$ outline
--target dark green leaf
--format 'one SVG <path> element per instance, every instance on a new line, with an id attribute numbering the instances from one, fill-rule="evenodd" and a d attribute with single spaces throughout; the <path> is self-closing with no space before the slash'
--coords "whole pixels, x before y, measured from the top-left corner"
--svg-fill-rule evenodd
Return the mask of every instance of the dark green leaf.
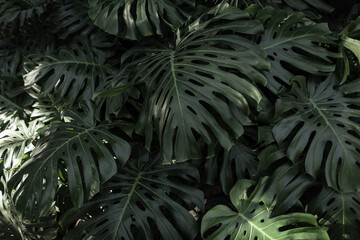
<path id="1" fill-rule="evenodd" d="M 73 209 L 61 217 L 60 224 L 65 227 L 81 218 L 83 220 L 78 226 L 69 232 L 65 239 L 67 240 L 76 239 L 101 238 L 110 240 L 121 239 L 127 240 L 132 239 L 160 239 L 160 234 L 163 239 L 194 239 L 197 233 L 197 224 L 194 218 L 190 215 L 189 210 L 196 206 L 203 210 L 203 195 L 201 191 L 184 183 L 190 183 L 200 178 L 195 168 L 188 164 L 162 165 L 159 157 L 149 158 L 149 154 L 146 153 L 141 155 L 139 159 L 131 159 L 125 168 L 119 169 L 118 174 L 112 178 L 104 185 L 100 194 L 82 208 L 78 210 Z"/>
<path id="2" fill-rule="evenodd" d="M 89 14 L 95 25 L 109 33 L 134 40 L 138 39 L 142 36 L 159 35 L 163 34 L 161 25 L 166 24 L 173 29 L 177 28 L 187 21 L 190 16 L 190 11 L 195 7 L 195 0 L 133 0 L 129 1 L 123 0 L 89 0 L 90 9 Z"/>
<path id="3" fill-rule="evenodd" d="M 73 111 L 68 114 L 75 120 L 69 123 L 64 122 L 54 125 L 49 131 L 47 136 L 43 137 L 36 145 L 30 160 L 26 161 L 11 179 L 8 185 L 11 190 L 17 190 L 14 198 L 19 211 L 23 212 L 29 207 L 30 213 L 34 207 L 34 199 L 41 210 L 40 215 L 46 214 L 53 201 L 57 185 L 58 177 L 58 165 L 66 165 L 67 169 L 66 173 L 72 201 L 77 208 L 83 204 L 83 201 L 90 198 L 100 190 L 100 181 L 105 182 L 113 176 L 117 171 L 117 161 L 121 166 L 127 161 L 130 154 L 130 144 L 110 131 L 110 129 L 119 128 L 127 132 L 132 129 L 128 123 L 120 121 L 109 123 L 96 124 L 93 107 L 87 104 L 84 108 L 87 113 L 82 115 L 78 111 Z M 23 179 L 24 175 L 28 177 Z"/>
<path id="4" fill-rule="evenodd" d="M 275 93 L 279 93 L 283 87 L 291 84 L 292 77 L 300 70 L 307 73 L 320 76 L 326 76 L 335 70 L 335 66 L 329 57 L 339 57 L 339 54 L 331 51 L 324 47 L 325 44 L 329 44 L 334 42 L 329 38 L 331 32 L 326 23 L 319 23 L 319 24 L 304 20 L 304 14 L 299 12 L 289 15 L 284 11 L 276 11 L 269 7 L 259 11 L 256 18 L 265 23 L 265 31 L 261 38 L 260 44 L 266 52 L 271 64 L 270 72 L 264 73 L 268 80 L 268 88 Z"/>
<path id="5" fill-rule="evenodd" d="M 360 144 L 359 133 L 360 125 L 358 121 L 360 114 L 359 108 L 360 104 L 360 99 L 344 95 L 359 92 L 360 90 L 360 79 L 346 84 L 339 88 L 334 88 L 337 84 L 337 80 L 334 76 L 330 76 L 324 82 L 318 82 L 313 79 L 306 79 L 302 77 L 297 78 L 290 92 L 279 99 L 276 104 L 276 112 L 278 116 L 285 114 L 272 130 L 277 141 L 280 145 L 293 131 L 294 136 L 287 150 L 287 154 L 290 159 L 295 162 L 308 146 L 305 162 L 305 170 L 315 178 L 321 170 L 321 166 L 324 160 L 326 182 L 331 188 L 345 192 L 360 191 L 360 163 L 359 154 Z"/>
<path id="6" fill-rule="evenodd" d="M 224 13 L 220 13 L 214 18 L 200 24 L 196 21 L 191 26 L 191 30 L 179 41 L 175 49 L 164 47 L 137 47 L 125 53 L 124 59 L 135 59 L 128 67 L 136 65 L 133 78 L 135 82 L 145 81 L 147 89 L 144 103 L 137 127 L 138 132 L 145 132 L 147 148 L 153 139 L 153 128 L 155 128 L 159 136 L 163 161 L 171 161 L 174 153 L 177 161 L 182 161 L 201 157 L 194 133 L 195 132 L 201 136 L 209 146 L 218 140 L 225 149 L 229 150 L 233 144 L 232 136 L 239 137 L 243 132 L 243 123 L 248 121 L 246 117 L 249 112 L 249 102 L 255 105 L 261 100 L 261 95 L 253 82 L 265 84 L 266 80 L 260 71 L 269 68 L 268 64 L 261 49 L 245 38 L 244 34 L 254 34 L 260 32 L 262 28 L 258 21 L 250 20 L 245 12 L 235 8 L 228 8 Z M 223 19 L 233 19 L 228 22 Z"/>

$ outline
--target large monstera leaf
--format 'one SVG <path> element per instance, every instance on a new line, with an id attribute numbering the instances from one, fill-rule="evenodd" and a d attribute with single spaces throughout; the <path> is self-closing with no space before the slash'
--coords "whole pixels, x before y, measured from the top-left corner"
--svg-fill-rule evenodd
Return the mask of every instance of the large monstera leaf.
<path id="1" fill-rule="evenodd" d="M 257 183 L 250 180 L 240 180 L 235 184 L 230 193 L 231 201 L 237 211 L 233 211 L 229 207 L 222 205 L 217 205 L 206 213 L 202 221 L 201 232 L 203 238 L 208 240 L 213 239 L 222 239 L 239 240 L 244 240 L 261 239 L 265 240 L 286 239 L 306 239 L 310 240 L 314 239 L 329 239 L 326 231 L 318 226 L 315 215 L 303 213 L 292 213 L 271 218 L 271 208 L 267 208 L 261 199 L 264 189 L 266 178 L 262 178 L 256 186 L 251 195 L 249 189 Z M 217 228 L 211 230 L 213 227 Z M 208 230 L 211 232 L 207 233 Z"/>
<path id="2" fill-rule="evenodd" d="M 67 47 L 61 49 L 57 54 L 36 54 L 32 56 L 32 62 L 26 63 L 28 73 L 24 76 L 25 86 L 32 86 L 36 83 L 42 87 L 41 96 L 46 97 L 50 94 L 54 95 L 56 101 L 64 101 L 68 104 L 73 104 L 76 100 L 91 99 L 96 86 L 104 79 L 108 76 L 114 73 L 114 69 L 109 65 L 107 65 L 107 56 L 105 52 L 97 49 L 93 46 L 90 41 L 78 37 Z M 34 67 L 33 61 L 37 63 Z"/>
<path id="3" fill-rule="evenodd" d="M 331 76 L 322 82 L 318 82 L 313 79 L 306 80 L 301 77 L 294 83 L 290 92 L 279 99 L 276 104 L 276 112 L 279 116 L 286 113 L 274 127 L 273 132 L 277 142 L 281 143 L 286 139 L 290 137 L 291 142 L 287 150 L 287 154 L 291 160 L 296 161 L 308 145 L 306 154 L 305 165 L 306 171 L 313 176 L 316 177 L 320 170 L 323 161 L 325 161 L 325 175 L 327 183 L 331 188 L 345 192 L 360 191 L 360 161 L 359 157 L 360 141 L 358 133 L 360 128 L 359 120 L 360 114 L 359 106 L 360 102 L 358 97 L 352 96 L 360 91 L 360 79 L 348 83 L 336 89 L 337 79 Z"/>
<path id="4" fill-rule="evenodd" d="M 159 35 L 163 35 L 162 25 L 166 24 L 174 29 L 180 26 L 190 18 L 191 12 L 195 6 L 195 0 L 129 0 L 89 0 L 90 9 L 89 14 L 95 25 L 107 32 L 112 34 L 121 36 L 129 39 L 136 40 L 142 36 Z"/>
<path id="5" fill-rule="evenodd" d="M 327 187 L 323 187 L 322 191 L 309 203 L 307 210 L 310 213 L 319 215 L 319 223 L 329 228 L 328 231 L 331 239 L 359 239 L 360 235 L 360 230 L 358 227 L 360 224 L 360 192 L 350 193 L 341 193 L 337 192 L 332 189 Z"/>
<path id="6" fill-rule="evenodd" d="M 65 238 L 67 240 L 101 238 L 112 240 L 121 239 L 127 240 L 132 239 L 194 239 L 197 233 L 197 223 L 189 211 L 195 207 L 203 209 L 203 192 L 187 184 L 193 184 L 193 180 L 199 180 L 198 170 L 187 163 L 172 165 L 162 165 L 159 156 L 149 158 L 149 153 L 142 153 L 138 159 L 133 159 L 103 186 L 99 195 L 78 210 L 71 210 L 61 217 L 60 225 L 67 226 L 81 219 L 80 224 L 70 231 Z"/>
<path id="7" fill-rule="evenodd" d="M 334 71 L 335 66 L 329 57 L 339 57 L 339 54 L 330 51 L 323 45 L 332 43 L 329 37 L 331 33 L 326 23 L 315 23 L 304 20 L 304 14 L 299 11 L 288 16 L 285 11 L 277 11 L 272 8 L 268 7 L 258 12 L 256 18 L 265 23 L 265 31 L 261 38 L 260 45 L 266 52 L 271 63 L 271 67 L 270 71 L 264 73 L 268 80 L 268 88 L 275 93 L 279 93 L 284 86 L 290 85 L 295 72 L 301 71 L 319 76 L 325 76 Z"/>
<path id="8" fill-rule="evenodd" d="M 127 161 L 130 154 L 130 144 L 112 132 L 112 129 L 120 129 L 128 133 L 132 130 L 130 125 L 121 121 L 115 121 L 111 123 L 106 123 L 96 124 L 94 113 L 94 107 L 89 104 L 84 104 L 83 107 L 86 113 L 82 115 L 77 111 L 72 111 L 67 114 L 75 120 L 68 123 L 64 122 L 55 125 L 49 130 L 48 134 L 37 143 L 30 159 L 24 163 L 10 180 L 8 185 L 11 190 L 16 190 L 14 197 L 17 208 L 22 212 L 28 209 L 31 213 L 35 206 L 40 209 L 40 215 L 46 214 L 53 201 L 58 181 L 59 175 L 67 181 L 73 204 L 78 208 L 83 204 L 83 201 L 90 198 L 100 190 L 100 182 L 105 182 L 113 176 L 117 171 L 117 164 L 122 165 Z"/>
<path id="9" fill-rule="evenodd" d="M 248 15 L 237 8 L 228 8 L 216 17 L 201 24 L 194 23 L 191 28 L 173 48 L 166 46 L 136 47 L 130 50 L 123 56 L 125 60 L 132 59 L 130 65 L 135 67 L 135 72 L 132 77 L 134 82 L 146 82 L 146 94 L 144 104 L 139 118 L 137 132 L 145 132 L 148 147 L 152 141 L 153 127 L 157 131 L 161 145 L 162 157 L 164 161 L 171 161 L 174 153 L 177 161 L 184 161 L 188 159 L 201 157 L 194 132 L 201 136 L 209 146 L 215 143 L 215 137 L 225 149 L 229 150 L 233 144 L 232 136 L 239 137 L 243 132 L 242 123 L 247 122 L 246 116 L 249 111 L 248 101 L 255 104 L 260 101 L 261 95 L 252 81 L 265 85 L 266 80 L 260 71 L 269 68 L 268 63 L 261 49 L 245 38 L 244 34 L 253 34 L 258 33 L 263 29 L 257 20 L 248 20 Z"/>

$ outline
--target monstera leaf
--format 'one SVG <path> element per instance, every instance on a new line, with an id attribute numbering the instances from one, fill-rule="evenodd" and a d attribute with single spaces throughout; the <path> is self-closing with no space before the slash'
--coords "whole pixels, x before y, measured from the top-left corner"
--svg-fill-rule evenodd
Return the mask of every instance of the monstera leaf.
<path id="1" fill-rule="evenodd" d="M 219 151 L 217 155 L 213 158 L 207 159 L 205 164 L 208 183 L 213 184 L 214 182 L 214 178 L 218 177 L 224 193 L 228 194 L 235 183 L 237 179 L 248 178 L 252 178 L 256 175 L 259 161 L 258 161 L 256 152 L 252 146 L 252 139 L 251 139 L 253 132 L 248 131 L 243 134 L 235 143 L 233 147 L 228 151 Z"/>
<path id="2" fill-rule="evenodd" d="M 301 77 L 294 83 L 290 92 L 279 99 L 276 104 L 276 111 L 279 116 L 287 112 L 285 116 L 281 118 L 273 129 L 274 136 L 279 144 L 291 135 L 291 142 L 287 150 L 287 154 L 291 160 L 296 161 L 308 145 L 309 147 L 306 153 L 305 166 L 307 172 L 313 176 L 316 177 L 320 170 L 323 161 L 325 161 L 325 175 L 328 185 L 333 188 L 345 192 L 360 191 L 360 162 L 359 155 L 360 143 L 358 134 L 360 127 L 359 122 L 360 112 L 359 108 L 360 104 L 359 98 L 351 96 L 359 91 L 360 87 L 360 79 L 348 83 L 336 89 L 337 79 L 333 76 L 331 76 L 324 81 L 319 83 L 313 79 L 306 80 Z"/>
<path id="3" fill-rule="evenodd" d="M 25 21 L 35 16 L 39 16 L 45 12 L 46 0 L 5 0 L 0 3 L 0 25 L 6 25 L 18 19 L 21 27 Z"/>
<path id="4" fill-rule="evenodd" d="M 0 133 L 0 157 L 4 162 L 4 168 L 8 170 L 15 168 L 19 164 L 23 157 L 26 152 L 32 150 L 34 146 L 33 146 L 32 142 L 37 138 L 39 129 L 45 125 L 37 120 L 32 121 L 27 124 L 22 120 L 18 120 L 13 123 L 12 129 L 9 127 Z"/>
<path id="5" fill-rule="evenodd" d="M 203 238 L 208 240 L 213 239 L 226 239 L 235 240 L 262 239 L 266 240 L 277 239 L 329 239 L 326 231 L 318 226 L 315 215 L 303 213 L 292 213 L 271 218 L 271 210 L 266 207 L 261 199 L 264 189 L 266 178 L 261 179 L 251 194 L 249 189 L 257 183 L 250 180 L 239 180 L 232 189 L 230 193 L 231 201 L 237 211 L 235 212 L 228 207 L 223 205 L 217 205 L 206 213 L 202 221 L 201 232 Z M 215 226 L 209 234 L 206 232 Z"/>
<path id="6" fill-rule="evenodd" d="M 56 24 L 56 28 L 52 30 L 58 34 L 61 39 L 66 39 L 69 35 L 73 35 L 79 33 L 85 35 L 87 35 L 93 31 L 95 27 L 88 15 L 89 6 L 88 5 L 87 0 L 65 0 L 67 1 L 59 0 L 55 1 L 55 6 L 53 12 L 54 15 L 52 19 Z"/>
<path id="7" fill-rule="evenodd" d="M 135 40 L 142 36 L 159 35 L 163 35 L 161 25 L 166 24 L 174 29 L 180 26 L 190 18 L 191 12 L 195 6 L 195 0 L 132 0 L 128 1 L 124 0 L 89 0 L 90 9 L 89 14 L 95 25 L 107 32 L 112 34 L 121 36 L 130 39 Z"/>
<path id="8" fill-rule="evenodd" d="M 83 40 L 81 37 L 77 37 L 69 47 L 61 49 L 58 54 L 46 54 L 44 55 L 38 54 L 31 56 L 37 63 L 35 67 L 30 61 L 26 63 L 28 73 L 24 76 L 25 86 L 31 86 L 38 83 L 42 88 L 41 96 L 46 97 L 52 93 L 57 101 L 64 101 L 69 104 L 73 104 L 76 100 L 91 99 L 94 90 L 101 80 L 114 73 L 112 67 L 106 64 L 106 53 L 93 47 L 90 41 Z"/>
<path id="9" fill-rule="evenodd" d="M 84 105 L 85 114 L 81 115 L 78 111 L 73 111 L 68 113 L 74 120 L 69 123 L 60 123 L 55 125 L 49 130 L 48 135 L 40 139 L 31 155 L 31 159 L 24 163 L 11 179 L 8 185 L 10 190 L 16 190 L 14 197 L 19 211 L 23 212 L 29 207 L 30 213 L 33 209 L 36 200 L 41 215 L 46 214 L 53 200 L 58 182 L 58 167 L 61 176 L 67 179 L 72 201 L 75 207 L 80 207 L 84 200 L 91 198 L 94 194 L 98 192 L 100 187 L 100 181 L 105 182 L 113 176 L 117 170 L 117 163 L 123 165 L 128 159 L 130 152 L 130 145 L 124 140 L 113 133 L 111 129 L 119 128 L 128 133 L 132 129 L 127 123 L 120 121 L 115 121 L 111 123 L 106 123 L 96 124 L 94 113 L 94 107 L 89 104 Z M 65 171 L 61 170 L 63 165 L 67 166 Z"/>
<path id="10" fill-rule="evenodd" d="M 302 171 L 304 163 L 299 161 L 293 165 L 286 163 L 277 168 L 269 178 L 266 189 L 268 190 L 263 194 L 262 199 L 266 205 L 274 205 L 270 216 L 275 216 L 286 213 L 286 212 L 297 203 L 307 190 L 316 185 L 316 181 L 309 175 Z"/>
<path id="11" fill-rule="evenodd" d="M 78 210 L 71 210 L 61 217 L 60 224 L 63 226 L 68 226 L 79 219 L 82 220 L 79 225 L 70 231 L 64 239 L 68 240 L 75 239 L 103 238 L 106 239 L 122 239 L 126 240 L 133 239 L 161 239 L 160 236 L 164 239 L 194 239 L 197 233 L 197 223 L 188 210 L 196 206 L 203 209 L 203 193 L 199 190 L 186 184 L 199 179 L 199 175 L 196 169 L 187 163 L 172 165 L 161 165 L 160 157 L 149 158 L 149 153 L 142 153 L 138 159 L 133 159 L 102 187 L 101 193 L 91 201 Z M 94 216 L 90 218 L 86 216 Z"/>
<path id="12" fill-rule="evenodd" d="M 199 134 L 208 145 L 213 145 L 215 137 L 225 149 L 229 150 L 233 144 L 232 136 L 239 137 L 243 132 L 242 123 L 247 122 L 246 116 L 249 112 L 248 102 L 256 104 L 260 101 L 261 95 L 252 81 L 262 84 L 266 84 L 266 78 L 259 72 L 269 67 L 262 51 L 255 45 L 244 37 L 245 34 L 255 34 L 263 29 L 257 20 L 248 20 L 248 14 L 238 9 L 228 7 L 214 18 L 199 24 L 197 20 L 190 26 L 191 30 L 180 39 L 173 49 L 166 46 L 136 47 L 123 54 L 124 61 L 131 60 L 129 64 L 123 66 L 136 68 L 132 77 L 134 83 L 145 82 L 146 86 L 146 95 L 137 126 L 137 132 L 145 131 L 147 148 L 152 140 L 153 128 L 155 128 L 159 136 L 163 161 L 171 161 L 174 153 L 177 161 L 183 161 L 201 156 L 200 151 L 196 142 L 195 134 Z M 233 19 L 228 23 L 226 19 Z"/>
<path id="13" fill-rule="evenodd" d="M 319 223 L 329 228 L 329 234 L 331 239 L 358 239 L 360 236 L 360 231 L 358 227 L 360 223 L 360 192 L 352 193 L 341 193 L 337 192 L 332 189 L 327 187 L 323 187 L 322 191 L 309 203 L 307 211 L 313 214 L 317 214 L 319 217 Z"/>
<path id="14" fill-rule="evenodd" d="M 321 76 L 325 76 L 334 71 L 335 66 L 329 57 L 339 57 L 339 53 L 335 53 L 321 46 L 333 42 L 328 38 L 331 32 L 326 23 L 315 23 L 304 20 L 304 14 L 299 12 L 289 15 L 284 11 L 276 11 L 272 8 L 268 7 L 258 12 L 256 18 L 265 23 L 265 31 L 261 38 L 260 45 L 266 52 L 271 64 L 270 72 L 264 73 L 268 80 L 268 88 L 276 94 L 285 86 L 290 85 L 294 70 L 301 71 L 315 75 Z"/>

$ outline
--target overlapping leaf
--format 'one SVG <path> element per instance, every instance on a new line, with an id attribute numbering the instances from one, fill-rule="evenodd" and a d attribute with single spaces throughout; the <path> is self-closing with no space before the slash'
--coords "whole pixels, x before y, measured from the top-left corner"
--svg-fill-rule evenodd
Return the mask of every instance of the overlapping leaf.
<path id="1" fill-rule="evenodd" d="M 40 16 L 41 14 L 45 12 L 46 0 L 5 0 L 0 3 L 0 25 L 6 25 L 15 21 L 18 20 L 21 27 L 25 21 L 36 16 Z"/>
<path id="2" fill-rule="evenodd" d="M 242 123 L 247 121 L 246 116 L 249 112 L 249 102 L 255 104 L 259 102 L 261 98 L 260 93 L 253 83 L 265 84 L 267 79 L 259 72 L 269 67 L 262 51 L 255 45 L 244 37 L 245 34 L 253 34 L 258 33 L 263 29 L 257 20 L 248 20 L 248 14 L 236 8 L 226 8 L 224 12 L 219 13 L 216 17 L 200 24 L 198 20 L 191 25 L 191 30 L 182 37 L 173 49 L 166 46 L 136 47 L 126 52 L 123 59 L 132 59 L 130 66 L 135 66 L 133 82 L 145 82 L 147 90 L 141 114 L 138 123 L 138 132 L 145 131 L 147 146 L 151 144 L 154 127 L 158 134 L 160 142 L 163 160 L 171 161 L 174 153 L 177 161 L 183 161 L 201 156 L 195 137 L 194 132 L 200 135 L 208 145 L 212 145 L 216 138 L 225 149 L 229 150 L 233 144 L 232 136 L 239 137 L 243 132 Z"/>
<path id="3" fill-rule="evenodd" d="M 224 193 L 228 194 L 235 183 L 238 179 L 248 178 L 252 178 L 256 175 L 259 162 L 258 163 L 257 156 L 257 152 L 252 148 L 250 139 L 253 132 L 249 132 L 246 136 L 242 135 L 235 143 L 233 147 L 228 151 L 221 151 L 214 157 L 210 159 L 206 159 L 206 163 L 205 164 L 208 183 L 212 184 L 214 183 L 214 179 L 219 178 Z"/>
<path id="4" fill-rule="evenodd" d="M 95 25 L 107 32 L 116 35 L 135 40 L 142 36 L 159 35 L 163 35 L 162 25 L 165 24 L 174 29 L 180 26 L 190 18 L 191 12 L 195 6 L 195 0 L 132 0 L 128 1 L 124 0 L 89 0 L 90 9 L 89 14 Z"/>
<path id="5" fill-rule="evenodd" d="M 313 79 L 305 79 L 301 77 L 294 83 L 290 92 L 278 100 L 276 104 L 276 109 L 277 115 L 285 114 L 273 129 L 274 136 L 279 144 L 281 143 L 292 134 L 295 137 L 289 139 L 291 142 L 287 150 L 287 154 L 291 160 L 296 161 L 308 145 L 306 154 L 305 165 L 306 171 L 313 176 L 316 177 L 321 169 L 321 165 L 325 160 L 325 175 L 328 185 L 333 188 L 345 192 L 360 191 L 360 161 L 359 157 L 360 141 L 358 133 L 360 128 L 359 122 L 360 112 L 359 108 L 360 104 L 359 98 L 350 96 L 360 91 L 360 79 L 348 83 L 336 89 L 337 79 L 332 75 L 324 81 L 320 83 Z"/>
<path id="6" fill-rule="evenodd" d="M 19 165 L 23 157 L 26 152 L 32 150 L 34 147 L 32 143 L 38 135 L 38 130 L 45 125 L 36 120 L 32 121 L 27 124 L 22 120 L 18 120 L 13 123 L 11 128 L 9 127 L 0 133 L 0 159 L 4 161 L 4 169 L 11 170 Z"/>
<path id="7" fill-rule="evenodd" d="M 107 65 L 106 53 L 93 47 L 90 41 L 77 37 L 70 46 L 61 49 L 58 54 L 36 54 L 32 56 L 36 63 L 35 67 L 32 62 L 26 63 L 29 72 L 24 76 L 25 86 L 30 86 L 36 83 L 42 87 L 41 95 L 46 96 L 49 94 L 53 94 L 58 102 L 60 101 L 64 101 L 69 104 L 73 104 L 76 100 L 79 101 L 83 99 L 91 99 L 96 86 L 108 76 L 114 73 L 114 69 L 109 65 Z"/>
<path id="8" fill-rule="evenodd" d="M 270 72 L 264 73 L 268 80 L 268 88 L 275 93 L 279 93 L 283 87 L 291 84 L 291 80 L 295 72 L 301 71 L 315 75 L 321 76 L 325 76 L 334 71 L 335 66 L 330 57 L 339 57 L 339 54 L 332 52 L 323 45 L 333 43 L 329 36 L 331 32 L 326 23 L 315 23 L 304 20 L 304 14 L 299 11 L 288 16 L 285 11 L 276 11 L 269 7 L 258 11 L 256 18 L 265 23 L 265 31 L 261 38 L 260 45 L 266 52 L 271 64 Z"/>
<path id="9" fill-rule="evenodd" d="M 206 213 L 202 221 L 201 232 L 202 236 L 207 240 L 214 239 L 222 239 L 239 240 L 261 239 L 265 240 L 280 239 L 329 239 L 326 231 L 318 226 L 315 215 L 303 213 L 293 213 L 282 215 L 272 218 L 270 217 L 272 208 L 268 209 L 261 200 L 261 196 L 265 190 L 265 184 L 266 178 L 262 178 L 256 186 L 251 195 L 249 189 L 257 183 L 250 180 L 239 180 L 232 189 L 230 193 L 230 197 L 233 204 L 237 211 L 233 211 L 229 207 L 222 205 L 217 205 Z M 215 228 L 209 233 L 206 232 L 215 226 Z"/>
<path id="10" fill-rule="evenodd" d="M 360 231 L 358 227 L 360 223 L 360 192 L 350 193 L 341 193 L 337 192 L 332 189 L 325 186 L 319 194 L 309 203 L 307 211 L 313 214 L 317 214 L 319 217 L 319 223 L 329 228 L 328 231 L 331 239 L 358 239 L 360 236 Z"/>
<path id="11" fill-rule="evenodd" d="M 63 215 L 60 221 L 62 226 L 68 226 L 79 219 L 82 220 L 79 225 L 70 231 L 65 238 L 66 240 L 79 239 L 100 238 L 112 240 L 119 239 L 129 240 L 130 239 L 160 239 L 160 235 L 163 239 L 194 239 L 197 233 L 197 224 L 194 218 L 190 215 L 189 210 L 196 206 L 203 209 L 203 193 L 199 190 L 193 187 L 187 185 L 184 183 L 191 183 L 199 178 L 199 174 L 195 168 L 188 164 L 162 165 L 159 156 L 153 158 L 149 158 L 149 153 L 141 154 L 138 159 L 133 159 L 112 178 L 104 185 L 100 194 L 78 211 L 72 210 Z"/>
<path id="12" fill-rule="evenodd" d="M 127 123 L 120 121 L 109 123 L 96 124 L 93 107 L 89 105 L 83 106 L 88 114 L 82 115 L 75 111 L 68 113 L 75 121 L 68 123 L 60 123 L 53 126 L 45 137 L 40 140 L 32 153 L 30 160 L 26 161 L 10 180 L 9 184 L 9 188 L 16 191 L 14 198 L 19 211 L 23 212 L 29 207 L 30 213 L 33 209 L 36 200 L 41 215 L 46 214 L 53 200 L 58 182 L 58 169 L 61 166 L 66 166 L 66 171 L 60 169 L 61 175 L 67 180 L 73 204 L 77 207 L 81 206 L 83 201 L 90 198 L 99 191 L 100 185 L 100 181 L 105 182 L 113 176 L 117 171 L 117 163 L 123 165 L 128 159 L 130 152 L 130 144 L 110 131 L 112 129 L 119 128 L 128 133 L 132 129 Z"/>
<path id="13" fill-rule="evenodd" d="M 67 1 L 57 0 L 53 12 L 54 15 L 52 19 L 56 24 L 56 28 L 52 30 L 57 33 L 61 39 L 66 39 L 70 35 L 79 34 L 87 35 L 92 32 L 95 28 L 95 26 L 92 22 L 88 15 L 89 6 L 87 0 L 65 0 Z"/>

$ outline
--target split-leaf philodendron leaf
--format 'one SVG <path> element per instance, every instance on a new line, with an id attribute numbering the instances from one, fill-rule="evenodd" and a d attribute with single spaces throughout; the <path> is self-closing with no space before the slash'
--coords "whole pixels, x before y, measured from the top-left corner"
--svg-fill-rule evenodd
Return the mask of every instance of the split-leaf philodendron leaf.
<path id="1" fill-rule="evenodd" d="M 132 77 L 135 82 L 144 81 L 146 85 L 146 95 L 137 126 L 137 132 L 145 132 L 147 147 L 152 141 L 154 128 L 158 133 L 163 161 L 171 161 L 174 154 L 177 162 L 201 157 L 194 133 L 199 134 L 210 147 L 217 139 L 227 151 L 233 146 L 233 137 L 239 137 L 243 132 L 242 123 L 249 121 L 245 118 L 249 113 L 249 103 L 256 105 L 261 99 L 261 95 L 254 83 L 266 84 L 266 80 L 260 71 L 268 69 L 269 64 L 264 55 L 263 51 L 244 36 L 262 32 L 262 27 L 257 20 L 248 20 L 248 14 L 236 8 L 228 8 L 214 18 L 199 24 L 194 23 L 190 31 L 183 35 L 174 48 L 166 46 L 136 47 L 130 50 L 123 56 L 124 60 L 133 59 L 131 66 L 135 66 L 135 72 Z M 234 110 L 228 107 L 234 105 Z M 229 22 L 228 18 L 234 20 Z"/>

